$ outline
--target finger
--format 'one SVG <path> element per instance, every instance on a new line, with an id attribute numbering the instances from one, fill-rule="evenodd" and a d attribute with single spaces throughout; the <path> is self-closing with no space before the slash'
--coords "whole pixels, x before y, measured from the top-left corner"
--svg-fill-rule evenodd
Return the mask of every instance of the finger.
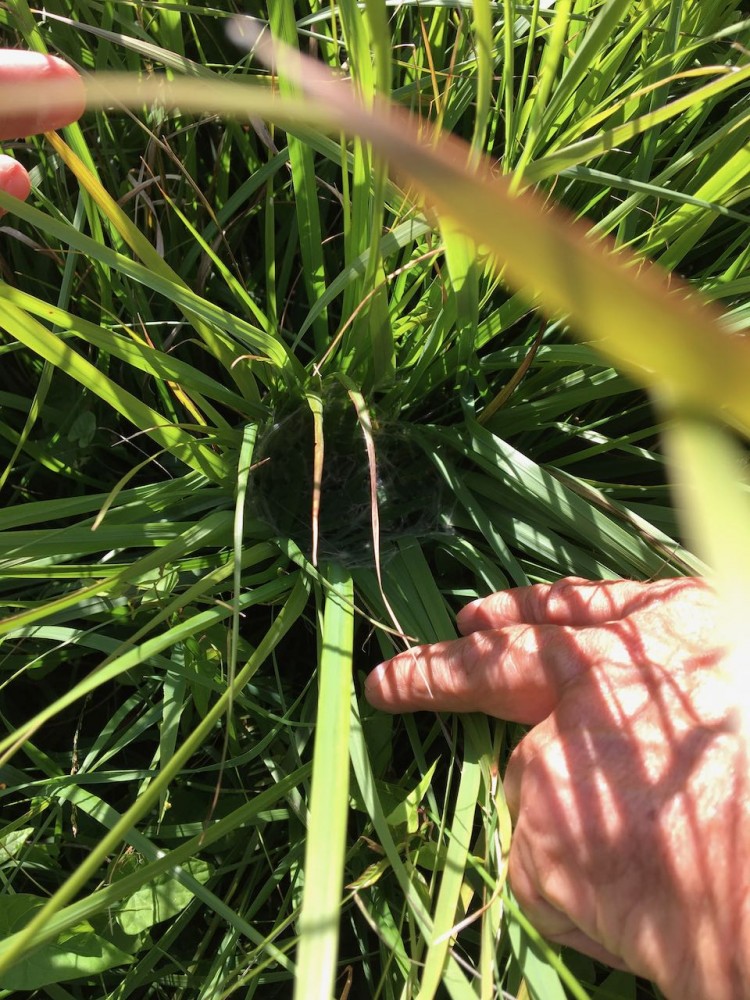
<path id="1" fill-rule="evenodd" d="M 462 634 L 514 624 L 552 624 L 570 626 L 592 626 L 621 620 L 651 601 L 673 595 L 686 588 L 693 588 L 702 584 L 690 578 L 673 579 L 647 583 L 623 580 L 593 582 L 573 577 L 559 580 L 552 584 L 517 588 L 497 593 L 473 602 L 462 609 L 457 618 L 458 627 Z"/>
<path id="2" fill-rule="evenodd" d="M 27 198 L 31 189 L 30 179 L 27 172 L 19 162 L 7 156 L 0 155 L 0 190 L 22 200 Z M 4 214 L 0 209 L 0 217 Z"/>
<path id="3" fill-rule="evenodd" d="M 547 717 L 559 700 L 566 684 L 589 670 L 601 657 L 601 648 L 616 645 L 617 638 L 599 630 L 578 630 L 546 625 L 517 625 L 502 629 L 474 633 L 461 639 L 413 648 L 380 665 L 366 679 L 365 693 L 372 706 L 391 712 L 427 710 L 468 712 L 479 711 L 509 720 L 534 724 Z"/>
<path id="4" fill-rule="evenodd" d="M 23 84 L 50 81 L 55 82 L 55 107 L 43 103 L 32 113 L 14 113 L 4 108 L 0 114 L 0 140 L 17 138 L 62 127 L 80 117 L 85 107 L 85 92 L 82 79 L 73 67 L 56 57 L 34 52 L 18 50 L 0 50 L 0 94 L 9 95 Z"/>

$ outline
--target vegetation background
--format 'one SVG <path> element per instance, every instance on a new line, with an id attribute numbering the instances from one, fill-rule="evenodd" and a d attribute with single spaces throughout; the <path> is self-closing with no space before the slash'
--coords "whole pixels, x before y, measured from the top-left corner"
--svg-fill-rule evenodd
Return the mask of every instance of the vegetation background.
<path id="1" fill-rule="evenodd" d="M 677 524 L 662 445 L 663 407 L 591 346 L 571 340 L 563 320 L 537 312 L 533 292 L 507 285 L 493 239 L 503 216 L 489 214 L 486 242 L 474 243 L 424 202 L 362 139 L 345 139 L 303 121 L 288 127 L 151 106 L 86 115 L 80 125 L 11 147 L 32 169 L 36 195 L 0 223 L 0 485 L 2 760 L 0 996 L 71 998 L 380 997 L 654 997 L 651 987 L 544 944 L 518 911 L 504 881 L 510 827 L 497 774 L 521 729 L 481 717 L 389 717 L 370 711 L 361 695 L 364 672 L 403 643 L 452 637 L 457 607 L 494 589 L 574 576 L 648 579 L 704 570 Z M 679 274 L 723 307 L 728 331 L 744 330 L 748 314 L 749 22 L 735 0 L 551 0 L 399 4 L 273 0 L 268 10 L 171 2 L 53 0 L 40 12 L 12 0 L 0 7 L 0 42 L 59 53 L 87 73 L 117 70 L 211 84 L 228 77 L 268 93 L 269 73 L 228 35 L 229 15 L 248 12 L 269 19 L 274 34 L 349 78 L 365 106 L 384 94 L 438 132 L 460 136 L 518 191 L 528 184 L 600 235 Z M 570 311 L 584 313 L 602 283 L 594 257 Z M 538 283 L 544 304 L 551 275 L 540 243 Z M 292 99 L 305 88 L 289 74 L 280 87 Z M 628 302 L 604 302 L 614 327 Z"/>

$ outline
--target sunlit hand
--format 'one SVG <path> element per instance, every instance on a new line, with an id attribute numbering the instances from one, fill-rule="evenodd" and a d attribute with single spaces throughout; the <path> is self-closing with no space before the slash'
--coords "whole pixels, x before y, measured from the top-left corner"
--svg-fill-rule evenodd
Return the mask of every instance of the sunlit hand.
<path id="1" fill-rule="evenodd" d="M 6 96 L 22 84 L 50 79 L 65 88 L 65 105 L 57 108 L 41 107 L 33 114 L 16 115 L 3 113 L 0 117 L 0 140 L 15 139 L 40 132 L 56 129 L 77 119 L 83 113 L 85 98 L 82 80 L 73 68 L 58 58 L 33 52 L 0 49 L 0 91 Z M 24 200 L 30 192 L 30 180 L 27 172 L 18 161 L 8 156 L 0 155 L 0 190 Z"/>
<path id="2" fill-rule="evenodd" d="M 750 813 L 747 738 L 736 725 L 737 692 L 723 672 L 724 652 L 716 637 L 717 599 L 704 582 L 684 578 L 648 584 L 618 581 L 597 584 L 571 578 L 549 586 L 521 588 L 494 595 L 465 607 L 457 619 L 464 638 L 404 652 L 375 670 L 367 680 L 367 697 L 374 706 L 389 711 L 428 710 L 479 711 L 535 726 L 513 751 L 505 777 L 506 794 L 515 823 L 509 870 L 511 884 L 523 909 L 545 937 L 654 980 L 674 1000 L 739 1000 L 750 997 Z"/>

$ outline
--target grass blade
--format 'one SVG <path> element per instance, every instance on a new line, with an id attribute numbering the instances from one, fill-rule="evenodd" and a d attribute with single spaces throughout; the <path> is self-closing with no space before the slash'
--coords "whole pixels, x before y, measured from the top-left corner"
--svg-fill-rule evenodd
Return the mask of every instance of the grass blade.
<path id="1" fill-rule="evenodd" d="M 353 590 L 350 574 L 333 565 L 327 574 L 332 587 L 326 601 L 319 673 L 319 691 L 307 840 L 305 852 L 305 879 L 302 906 L 299 922 L 300 940 L 297 955 L 294 997 L 298 1000 L 330 1000 L 333 990 L 338 952 L 338 941 L 345 852 L 349 786 L 348 744 L 352 694 Z"/>

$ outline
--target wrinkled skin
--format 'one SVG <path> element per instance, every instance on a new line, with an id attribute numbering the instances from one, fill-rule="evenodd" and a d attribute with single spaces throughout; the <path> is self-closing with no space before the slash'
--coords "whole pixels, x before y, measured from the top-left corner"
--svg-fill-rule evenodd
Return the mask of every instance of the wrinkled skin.
<path id="1" fill-rule="evenodd" d="M 722 669 L 726 655 L 716 636 L 718 601 L 705 581 L 682 579 L 643 584 L 624 581 L 597 583 L 568 578 L 550 586 L 520 588 L 490 596 L 464 608 L 457 621 L 464 638 L 406 651 L 374 670 L 365 691 L 372 705 L 387 711 L 479 711 L 534 726 L 512 753 L 504 780 L 515 827 L 508 875 L 520 905 L 543 935 L 607 963 L 653 979 L 671 1000 L 740 1000 L 750 996 L 750 850 L 747 734 L 739 723 L 737 686 Z"/>
<path id="2" fill-rule="evenodd" d="M 19 138 L 37 133 L 56 129 L 77 119 L 83 111 L 85 102 L 83 82 L 74 69 L 58 58 L 33 52 L 0 49 L 0 90 L 8 93 L 21 84 L 51 79 L 61 88 L 65 88 L 65 105 L 57 109 L 41 108 L 33 115 L 0 116 L 0 141 Z M 0 189 L 22 200 L 28 197 L 31 185 L 28 173 L 18 161 L 7 155 L 0 155 Z"/>

